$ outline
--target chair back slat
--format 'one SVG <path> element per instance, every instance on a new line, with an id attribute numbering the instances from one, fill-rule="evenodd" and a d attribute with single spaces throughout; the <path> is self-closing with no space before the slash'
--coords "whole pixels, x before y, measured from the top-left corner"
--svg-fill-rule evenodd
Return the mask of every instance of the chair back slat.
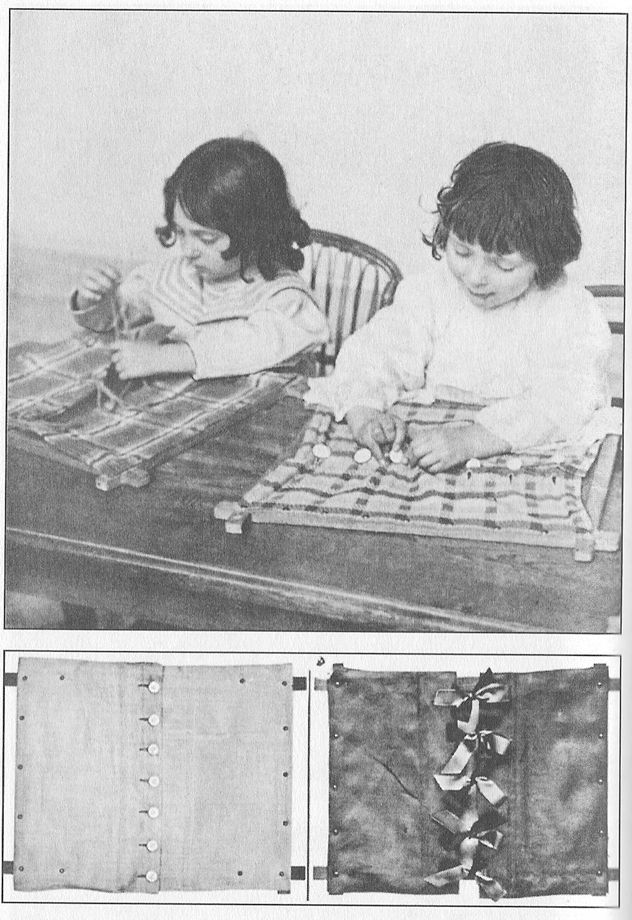
<path id="1" fill-rule="evenodd" d="M 624 306 L 625 290 L 623 285 L 615 285 L 601 284 L 599 285 L 586 285 L 587 290 L 596 298 L 600 299 L 603 312 L 608 322 L 613 338 L 612 348 L 608 368 L 608 374 L 612 396 L 612 405 L 620 407 L 623 405 L 623 347 L 624 325 Z"/>
<path id="2" fill-rule="evenodd" d="M 305 263 L 301 274 L 312 289 L 321 308 L 326 315 L 331 333 L 331 340 L 321 351 L 321 371 L 333 364 L 343 341 L 350 335 L 371 319 L 378 310 L 392 302 L 396 288 L 402 276 L 398 267 L 389 257 L 370 246 L 347 237 L 313 229 L 311 245 L 304 250 Z"/>

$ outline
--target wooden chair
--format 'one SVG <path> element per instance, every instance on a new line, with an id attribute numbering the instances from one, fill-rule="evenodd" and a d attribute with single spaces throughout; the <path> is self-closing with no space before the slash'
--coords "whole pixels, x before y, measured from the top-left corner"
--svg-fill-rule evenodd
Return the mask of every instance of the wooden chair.
<path id="1" fill-rule="evenodd" d="M 623 337 L 624 333 L 623 306 L 619 306 L 619 301 L 623 302 L 625 295 L 624 285 L 587 285 L 587 290 L 596 298 L 613 301 L 611 310 L 607 304 L 604 313 L 609 323 L 610 329 L 614 337 L 613 348 L 610 365 L 610 376 L 613 395 L 612 406 L 623 407 L 623 382 L 622 378 L 623 364 Z"/>
<path id="2" fill-rule="evenodd" d="M 375 248 L 351 238 L 321 230 L 312 230 L 311 243 L 304 251 L 305 263 L 301 273 L 314 292 L 327 318 L 331 332 L 331 342 L 323 346 L 320 357 L 320 372 L 325 373 L 327 368 L 333 366 L 342 342 L 357 329 L 369 321 L 378 310 L 392 303 L 396 288 L 402 278 L 401 271 L 391 259 Z"/>

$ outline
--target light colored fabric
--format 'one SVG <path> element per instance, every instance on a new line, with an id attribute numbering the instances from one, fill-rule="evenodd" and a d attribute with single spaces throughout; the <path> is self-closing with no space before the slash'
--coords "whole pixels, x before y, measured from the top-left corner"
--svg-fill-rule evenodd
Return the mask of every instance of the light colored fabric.
<path id="1" fill-rule="evenodd" d="M 421 467 L 389 461 L 381 465 L 373 458 L 361 464 L 354 459 L 357 447 L 346 423 L 336 423 L 329 412 L 315 412 L 296 453 L 271 470 L 242 497 L 242 508 L 257 522 L 266 521 L 287 524 L 439 536 L 443 538 L 490 540 L 558 546 L 574 546 L 578 535 L 594 533 L 596 525 L 585 508 L 582 490 L 585 478 L 599 452 L 599 442 L 572 452 L 568 444 L 562 452 L 558 445 L 517 455 L 502 455 L 484 459 L 475 466 L 431 475 Z M 457 405 L 421 405 L 408 400 L 393 404 L 392 411 L 403 422 L 412 438 L 431 426 L 472 424 L 478 410 Z M 326 448 L 322 457 L 318 448 Z"/>
<path id="2" fill-rule="evenodd" d="M 430 402 L 435 398 L 454 399 L 455 391 L 483 403 L 477 422 L 519 450 L 549 441 L 568 440 L 578 436 L 595 411 L 608 405 L 607 363 L 611 345 L 609 328 L 589 292 L 565 276 L 549 290 L 532 289 L 516 301 L 495 310 L 482 310 L 469 302 L 443 262 L 426 275 L 405 279 L 398 287 L 393 305 L 380 311 L 371 322 L 344 342 L 332 377 L 313 381 L 306 400 L 328 406 L 340 420 L 353 405 L 364 405 L 386 410 L 403 391 L 424 388 Z"/>
<path id="3" fill-rule="evenodd" d="M 326 342 L 329 334 L 326 321 L 307 285 L 297 273 L 285 270 L 270 282 L 257 273 L 249 283 L 240 278 L 223 283 L 201 285 L 192 267 L 183 257 L 172 256 L 157 264 L 149 263 L 132 270 L 121 283 L 118 294 L 133 324 L 150 319 L 171 328 L 170 340 L 187 342 L 193 354 L 196 364 L 195 380 L 253 373 L 273 366 L 310 347 Z M 95 331 L 111 328 L 113 323 L 113 307 L 107 298 L 90 309 L 73 313 L 78 323 Z"/>
<path id="4" fill-rule="evenodd" d="M 292 685 L 291 666 L 252 666 L 240 668 L 228 667 L 165 668 L 163 742 L 165 751 L 163 797 L 165 825 L 169 830 L 162 861 L 162 886 L 167 889 L 269 889 L 290 891 L 291 778 L 282 774 L 291 772 L 291 729 Z"/>
<path id="5" fill-rule="evenodd" d="M 57 659 L 22 658 L 18 670 L 14 877 L 15 889 L 79 888 L 154 893 L 162 889 L 289 889 L 291 873 L 291 750 L 292 674 L 290 665 L 234 667 L 169 667 L 148 663 L 107 663 Z"/>

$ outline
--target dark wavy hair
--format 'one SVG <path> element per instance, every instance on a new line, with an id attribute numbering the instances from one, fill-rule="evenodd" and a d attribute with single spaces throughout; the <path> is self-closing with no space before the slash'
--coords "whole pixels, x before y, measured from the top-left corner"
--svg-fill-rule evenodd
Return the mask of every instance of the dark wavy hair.
<path id="1" fill-rule="evenodd" d="M 155 228 L 161 245 L 168 247 L 175 243 L 174 210 L 177 201 L 189 219 L 200 225 L 221 231 L 230 238 L 230 246 L 222 255 L 225 261 L 240 256 L 240 276 L 247 281 L 245 271 L 255 264 L 265 279 L 272 280 L 282 268 L 298 270 L 303 266 L 304 258 L 300 249 L 309 243 L 310 229 L 292 202 L 283 169 L 275 157 L 257 143 L 239 138 L 226 137 L 212 140 L 198 147 L 186 157 L 163 185 L 165 226 Z"/>
<path id="2" fill-rule="evenodd" d="M 495 142 L 482 145 L 458 163 L 451 176 L 451 183 L 440 189 L 437 198 L 438 219 L 432 238 L 422 237 L 431 248 L 433 257 L 440 260 L 450 232 L 469 244 L 476 244 L 486 251 L 501 254 L 517 252 L 537 266 L 535 281 L 542 288 L 548 287 L 560 278 L 566 265 L 578 258 L 581 248 L 581 232 L 575 216 L 575 198 L 572 186 L 565 172 L 549 157 L 531 148 L 504 142 Z"/>

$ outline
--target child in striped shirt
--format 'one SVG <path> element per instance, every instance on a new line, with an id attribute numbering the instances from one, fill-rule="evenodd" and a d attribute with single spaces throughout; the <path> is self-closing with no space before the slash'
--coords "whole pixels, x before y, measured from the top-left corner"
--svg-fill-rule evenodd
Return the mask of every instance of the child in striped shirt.
<path id="1" fill-rule="evenodd" d="M 178 244 L 176 252 L 160 262 L 140 266 L 122 279 L 117 268 L 109 264 L 95 265 L 84 272 L 70 303 L 77 324 L 99 333 L 115 328 L 142 327 L 151 321 L 162 336 L 119 337 L 114 347 L 113 363 L 121 380 L 170 373 L 190 373 L 196 380 L 246 374 L 266 369 L 328 340 L 328 325 L 311 291 L 297 272 L 304 264 L 300 248 L 309 242 L 309 228 L 291 202 L 283 169 L 276 159 L 256 142 L 235 138 L 219 138 L 199 146 L 184 159 L 164 185 L 164 225 L 155 230 L 160 242 L 166 248 Z"/>

